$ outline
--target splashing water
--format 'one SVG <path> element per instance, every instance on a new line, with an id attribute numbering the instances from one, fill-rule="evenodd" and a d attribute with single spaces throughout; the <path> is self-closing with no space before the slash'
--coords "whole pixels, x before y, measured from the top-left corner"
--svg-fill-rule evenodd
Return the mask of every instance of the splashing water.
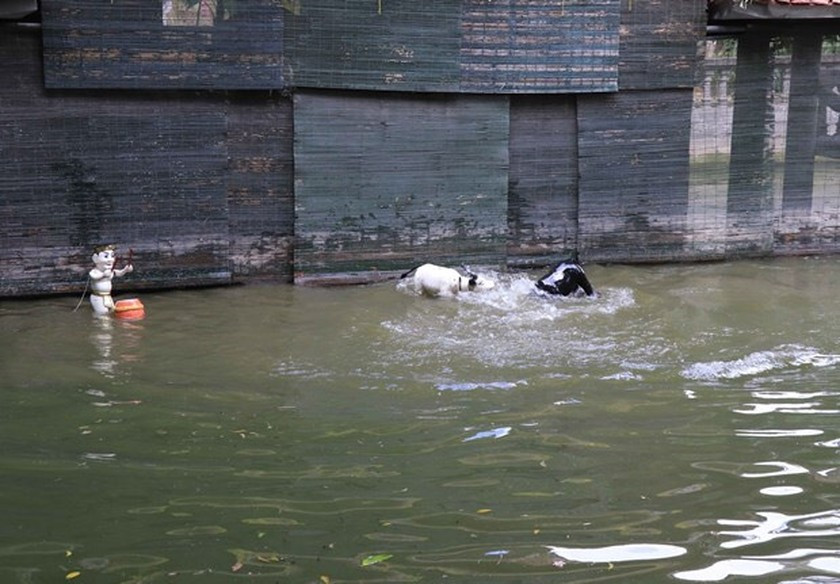
<path id="1" fill-rule="evenodd" d="M 397 346 L 412 351 L 413 358 L 424 359 L 429 358 L 440 359 L 453 352 L 484 364 L 505 367 L 539 367 L 541 362 L 551 369 L 575 367 L 592 360 L 601 360 L 605 354 L 616 352 L 616 339 L 600 333 L 609 327 L 608 319 L 618 312 L 634 305 L 633 292 L 628 288 L 607 288 L 596 298 L 548 297 L 537 292 L 528 276 L 493 274 L 496 288 L 482 293 L 463 293 L 453 298 L 426 299 L 422 297 L 403 319 L 383 322 L 383 327 L 390 331 Z M 406 294 L 414 294 L 411 286 L 403 281 L 396 288 Z"/>
<path id="2" fill-rule="evenodd" d="M 781 345 L 771 350 L 755 352 L 744 357 L 728 361 L 716 361 L 697 363 L 683 369 L 682 374 L 686 379 L 710 381 L 722 379 L 735 379 L 759 374 L 788 367 L 801 367 L 805 366 L 826 367 L 840 363 L 840 354 L 823 354 L 816 348 L 800 345 Z"/>

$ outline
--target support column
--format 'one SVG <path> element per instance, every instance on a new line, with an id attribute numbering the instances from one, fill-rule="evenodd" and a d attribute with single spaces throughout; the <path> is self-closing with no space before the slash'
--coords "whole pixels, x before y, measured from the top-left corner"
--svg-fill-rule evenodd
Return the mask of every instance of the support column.
<path id="1" fill-rule="evenodd" d="M 737 54 L 727 206 L 727 249 L 757 254 L 771 251 L 773 239 L 772 140 L 774 119 L 771 98 L 773 64 L 769 33 L 762 31 L 750 31 L 739 38 Z"/>
<path id="2" fill-rule="evenodd" d="M 822 36 L 818 31 L 794 36 L 791 68 L 787 128 L 783 197 L 783 210 L 809 212 L 812 204 L 817 136 Z"/>

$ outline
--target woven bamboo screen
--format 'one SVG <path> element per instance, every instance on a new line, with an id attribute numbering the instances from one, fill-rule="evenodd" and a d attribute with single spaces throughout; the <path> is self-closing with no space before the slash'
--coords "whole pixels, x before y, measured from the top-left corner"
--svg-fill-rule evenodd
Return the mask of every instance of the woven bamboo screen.
<path id="1" fill-rule="evenodd" d="M 0 88 L 0 267 L 0 294 L 13 295 L 82 290 L 94 244 L 116 243 L 123 260 L 132 248 L 137 272 L 120 283 L 121 288 L 227 283 L 237 276 L 290 278 L 293 223 L 291 102 L 286 98 L 259 93 L 225 95 L 185 92 L 43 91 L 38 55 L 40 39 L 33 29 L 14 29 L 12 34 L 0 35 L 0 72 L 7 81 Z"/>
<path id="2" fill-rule="evenodd" d="M 49 87 L 269 89 L 312 88 L 489 93 L 556 93 L 617 91 L 620 0 L 355 0 L 203 0 L 195 3 L 188 0 L 43 0 L 45 79 Z"/>
<path id="3" fill-rule="evenodd" d="M 507 253 L 509 265 L 544 265 L 554 262 L 561 256 L 568 256 L 576 250 L 578 233 L 578 147 L 576 99 L 572 96 L 513 96 L 510 107 L 510 159 L 508 201 L 509 240 Z"/>
<path id="4" fill-rule="evenodd" d="M 834 35 L 824 35 L 821 29 L 798 29 L 796 35 L 756 35 L 733 39 L 712 40 L 705 43 L 704 67 L 694 94 L 691 125 L 691 174 L 686 232 L 689 236 L 685 255 L 724 257 L 776 254 L 829 253 L 840 250 L 840 134 L 837 127 L 840 114 L 840 57 Z"/>
<path id="5" fill-rule="evenodd" d="M 508 100 L 504 97 L 421 97 L 369 95 L 329 95 L 303 92 L 295 95 L 296 235 L 295 264 L 296 280 L 321 279 L 327 274 L 351 274 L 366 271 L 403 270 L 429 259 L 450 263 L 503 263 L 507 230 Z"/>
<path id="6" fill-rule="evenodd" d="M 694 85 L 702 58 L 697 52 L 706 33 L 706 3 L 698 0 L 622 0 L 619 65 L 619 85 L 621 90 L 648 89 L 690 88 Z"/>
<path id="7" fill-rule="evenodd" d="M 233 9 L 225 10 L 223 0 L 204 0 L 197 2 L 182 0 L 42 0 L 42 11 L 45 83 L 50 88 L 223 89 L 269 89 L 285 87 L 283 68 L 284 41 L 282 5 L 272 0 L 227 2 Z"/>
<path id="8" fill-rule="evenodd" d="M 581 100 L 578 105 L 578 125 L 580 182 L 578 215 L 579 247 L 583 256 L 595 260 L 612 260 L 631 254 L 639 261 L 676 259 L 682 253 L 687 205 L 689 168 L 688 152 L 690 128 L 685 121 L 690 118 L 691 93 L 688 89 L 652 92 L 621 92 L 615 95 Z"/>

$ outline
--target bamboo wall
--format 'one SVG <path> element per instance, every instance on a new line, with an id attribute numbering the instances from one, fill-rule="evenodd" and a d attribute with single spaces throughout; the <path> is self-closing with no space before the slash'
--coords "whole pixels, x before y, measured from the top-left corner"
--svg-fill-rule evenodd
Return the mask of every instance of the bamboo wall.
<path id="1" fill-rule="evenodd" d="M 508 103 L 505 97 L 390 95 L 375 94 L 349 95 L 302 92 L 295 95 L 295 183 L 296 215 L 295 276 L 298 281 L 327 279 L 331 273 L 352 275 L 359 272 L 401 271 L 430 256 L 444 263 L 504 264 L 507 226 Z"/>
<path id="2" fill-rule="evenodd" d="M 0 184 L 3 204 L 0 208 L 0 295 L 14 295 L 69 291 L 83 287 L 93 245 L 114 241 L 125 259 L 130 248 L 143 277 L 133 276 L 120 284 L 147 288 L 228 283 L 247 277 L 290 278 L 294 224 L 292 173 L 292 120 L 290 99 L 266 93 L 148 92 L 44 90 L 42 83 L 37 30 L 0 34 L 0 75 L 9 82 L 0 87 Z"/>
<path id="3" fill-rule="evenodd" d="M 386 0 L 352 3 L 336 0 L 241 0 L 213 14 L 178 12 L 171 1 L 43 0 L 43 31 L 6 26 L 0 33 L 0 107 L 0 293 L 6 296 L 77 291 L 83 286 L 92 246 L 106 241 L 133 252 L 138 269 L 121 287 L 193 286 L 268 278 L 301 282 L 361 282 L 387 277 L 423 261 L 539 267 L 575 251 L 587 262 L 669 261 L 837 251 L 840 208 L 837 127 L 838 63 L 807 38 L 820 38 L 824 30 L 801 28 L 793 59 L 781 57 L 771 41 L 779 32 L 742 38 L 737 55 L 719 56 L 705 39 L 705 10 L 696 0 L 493 0 Z"/>
<path id="4" fill-rule="evenodd" d="M 271 89 L 285 86 L 283 62 L 284 53 L 283 8 L 274 1 L 236 1 L 237 14 L 228 20 L 222 14 L 216 21 L 185 14 L 180 18 L 166 18 L 166 8 L 179 0 L 120 0 L 116 2 L 97 0 L 45 0 L 41 3 L 43 26 L 44 81 L 47 88 L 196 89 Z"/>

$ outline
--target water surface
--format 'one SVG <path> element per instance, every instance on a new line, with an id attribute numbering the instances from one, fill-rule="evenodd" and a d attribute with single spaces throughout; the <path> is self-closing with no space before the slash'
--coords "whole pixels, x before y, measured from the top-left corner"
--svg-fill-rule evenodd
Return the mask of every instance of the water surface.
<path id="1" fill-rule="evenodd" d="M 601 295 L 596 299 L 545 299 L 534 294 L 530 283 L 540 274 L 495 274 L 500 283 L 492 292 L 449 299 L 423 299 L 397 283 L 332 289 L 268 286 L 141 294 L 148 316 L 138 323 L 93 318 L 87 306 L 73 313 L 76 298 L 0 302 L 0 444 L 0 582 L 293 582 L 741 582 L 840 583 L 840 321 L 840 259 L 792 259 L 688 266 L 591 266 L 587 272 Z"/>

